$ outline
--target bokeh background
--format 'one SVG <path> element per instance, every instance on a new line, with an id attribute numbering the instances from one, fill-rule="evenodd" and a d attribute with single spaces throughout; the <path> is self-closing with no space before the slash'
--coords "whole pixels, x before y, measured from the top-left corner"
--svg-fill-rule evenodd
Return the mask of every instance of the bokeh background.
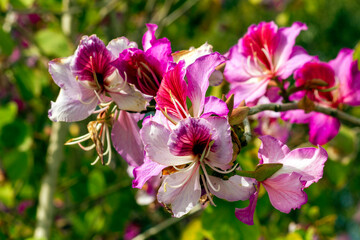
<path id="1" fill-rule="evenodd" d="M 52 151 L 49 147 L 49 140 L 54 130 L 47 114 L 51 101 L 56 99 L 59 89 L 48 74 L 47 65 L 49 59 L 72 56 L 82 35 L 96 34 L 106 43 L 116 37 L 125 36 L 141 45 L 141 37 L 146 30 L 145 23 L 159 24 L 158 37 L 166 37 L 171 41 L 173 51 L 197 47 L 206 42 L 212 45 L 214 50 L 224 54 L 246 32 L 248 27 L 261 21 L 274 21 L 280 26 L 290 26 L 295 20 L 307 23 L 308 31 L 303 31 L 297 39 L 297 44 L 301 45 L 312 55 L 318 55 L 321 60 L 326 61 L 334 58 L 342 47 L 355 48 L 360 38 L 360 1 L 356 0 L 198 0 L 127 1 L 105 0 L 92 1 L 82 0 L 0 0 L 0 239 L 33 239 L 36 222 L 36 211 L 39 201 L 39 191 L 44 175 L 50 171 L 46 161 Z M 209 206 L 181 219 L 172 219 L 169 214 L 155 203 L 144 206 L 136 204 L 137 190 L 131 188 L 131 180 L 126 171 L 126 163 L 116 153 L 110 166 L 90 165 L 97 155 L 94 151 L 86 152 L 75 146 L 62 146 L 66 140 L 86 133 L 86 121 L 78 123 L 62 124 L 56 155 L 61 160 L 54 190 L 54 221 L 51 227 L 51 239 L 130 239 L 140 233 L 156 231 L 149 239 L 322 239 L 360 239 L 360 172 L 359 129 L 342 126 L 339 136 L 325 146 L 330 157 L 326 165 L 323 179 L 306 190 L 309 201 L 300 209 L 287 214 L 281 213 L 272 207 L 266 193 L 262 192 L 256 209 L 255 226 L 248 226 L 238 221 L 234 215 L 234 208 L 245 206 L 247 202 L 229 203 L 215 198 L 216 207 Z M 257 163 L 257 151 L 260 143 L 256 141 L 243 149 L 238 159 L 244 169 L 252 169 Z M 308 146 L 306 126 L 293 125 L 289 143 L 291 147 Z M 352 114 L 360 117 L 360 108 L 347 109 Z M 215 88 L 212 92 L 219 95 L 222 88 Z"/>

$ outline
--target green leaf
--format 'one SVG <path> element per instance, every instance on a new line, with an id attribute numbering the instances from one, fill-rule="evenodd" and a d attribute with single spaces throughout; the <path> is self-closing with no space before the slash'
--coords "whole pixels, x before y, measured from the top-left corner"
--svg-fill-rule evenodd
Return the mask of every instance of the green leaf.
<path id="1" fill-rule="evenodd" d="M 91 171 L 88 178 L 88 186 L 87 184 L 89 194 L 90 196 L 94 196 L 100 194 L 105 188 L 106 183 L 103 174 L 100 170 L 94 169 L 96 170 Z"/>
<path id="2" fill-rule="evenodd" d="M 24 143 L 30 138 L 31 138 L 31 131 L 30 127 L 27 123 L 22 120 L 18 119 L 15 120 L 15 121 L 11 123 L 4 126 L 3 127 L 0 133 L 0 146 L 2 145 L 5 147 L 9 148 L 20 147 L 20 145 Z"/>
<path id="3" fill-rule="evenodd" d="M 231 202 L 227 202 L 223 200 L 217 199 L 219 201 L 216 201 L 217 207 L 210 206 L 206 208 L 202 215 L 202 225 L 204 230 L 213 237 L 209 239 L 219 240 L 228 239 L 236 239 L 249 240 L 258 239 L 260 234 L 260 230 L 258 225 L 256 224 L 257 220 L 255 218 L 255 225 L 251 226 L 245 224 L 241 222 L 235 217 L 234 210 L 238 205 L 238 203 Z"/>
<path id="4" fill-rule="evenodd" d="M 0 106 L 0 130 L 5 125 L 12 122 L 15 118 L 17 114 L 17 104 L 14 102 L 10 102 L 3 106 Z"/>
<path id="5" fill-rule="evenodd" d="M 72 51 L 71 50 L 70 45 L 67 39 L 62 33 L 60 30 L 57 31 L 53 29 L 45 29 L 36 33 L 35 38 L 36 43 L 37 43 L 40 48 L 46 55 L 50 56 L 61 57 L 65 57 L 69 55 L 71 55 Z"/>
<path id="6" fill-rule="evenodd" d="M 5 32 L 1 27 L 0 29 L 0 56 L 1 54 L 8 55 L 8 56 L 12 53 L 14 46 L 14 40 L 11 38 L 10 33 Z"/>
<path id="7" fill-rule="evenodd" d="M 3 163 L 4 168 L 7 175 L 10 179 L 10 180 L 14 181 L 19 179 L 23 179 L 27 176 L 30 171 L 31 173 L 31 163 L 32 157 L 30 153 L 31 152 L 20 152 L 15 150 L 9 153 L 8 153 L 4 156 Z"/>
<path id="8" fill-rule="evenodd" d="M 273 163 L 271 164 L 262 164 L 257 166 L 255 172 L 255 177 L 258 182 L 264 181 L 265 180 L 270 177 L 275 173 L 282 168 L 283 164 L 279 163 Z"/>
<path id="9" fill-rule="evenodd" d="M 17 84 L 16 84 L 23 99 L 26 101 L 39 97 L 41 93 L 41 87 L 42 83 L 43 82 L 39 81 L 38 77 L 35 73 L 35 71 L 31 69 L 24 65 L 19 64 L 13 67 L 13 72 L 15 80 Z"/>
<path id="10" fill-rule="evenodd" d="M 360 41 L 359 41 L 356 46 L 355 46 L 353 55 L 353 59 L 358 61 L 358 68 L 360 71 Z"/>
<path id="11" fill-rule="evenodd" d="M 13 207 L 14 205 L 15 195 L 14 190 L 12 187 L 11 183 L 7 183 L 3 185 L 1 185 L 0 190 L 0 202 L 2 202 L 5 206 L 9 207 Z"/>

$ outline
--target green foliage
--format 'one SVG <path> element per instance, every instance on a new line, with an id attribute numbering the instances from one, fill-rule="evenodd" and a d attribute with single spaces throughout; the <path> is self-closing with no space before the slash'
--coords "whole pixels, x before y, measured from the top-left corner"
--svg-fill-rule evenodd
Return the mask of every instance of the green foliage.
<path id="1" fill-rule="evenodd" d="M 198 47 L 207 41 L 215 51 L 226 53 L 247 30 L 250 25 L 263 21 L 274 21 L 281 26 L 290 26 L 295 20 L 307 23 L 308 30 L 301 32 L 296 43 L 302 46 L 312 55 L 318 55 L 321 60 L 326 61 L 334 58 L 342 47 L 355 48 L 354 59 L 358 60 L 360 70 L 360 2 L 352 0 L 318 0 L 267 1 L 262 0 L 236 1 L 232 0 L 224 1 L 213 0 L 197 1 L 189 8 L 183 8 L 191 1 L 107 1 L 103 0 L 95 1 L 78 0 L 70 1 L 69 10 L 63 9 L 63 0 L 0 0 L 0 217 L 0 239 L 32 239 L 34 229 L 40 182 L 46 170 L 45 158 L 51 133 L 51 123 L 47 116 L 51 100 L 55 100 L 60 89 L 53 82 L 48 72 L 48 61 L 54 58 L 67 57 L 72 55 L 82 35 L 96 34 L 106 42 L 116 37 L 125 36 L 141 45 L 141 37 L 146 30 L 145 23 L 152 22 L 159 25 L 157 36 L 170 38 L 173 51 L 187 49 L 191 46 Z M 247 202 L 231 203 L 214 198 L 217 207 L 209 206 L 199 213 L 186 217 L 155 235 L 151 239 L 215 240 L 220 239 L 332 239 L 344 234 L 351 239 L 359 239 L 360 233 L 356 216 L 360 199 L 359 135 L 356 129 L 342 127 L 339 134 L 325 147 L 330 156 L 325 168 L 323 179 L 306 190 L 309 202 L 299 210 L 294 210 L 288 215 L 275 210 L 262 187 L 260 191 L 254 226 L 247 226 L 236 219 L 233 209 L 246 206 Z M 137 190 L 131 189 L 131 179 L 126 172 L 127 167 L 123 160 L 115 156 L 111 166 L 90 166 L 91 161 L 97 156 L 94 151 L 84 152 L 75 146 L 65 148 L 65 160 L 62 164 L 55 193 L 55 221 L 51 230 L 51 239 L 122 239 L 128 225 L 134 224 L 143 232 L 168 220 L 171 216 L 155 203 L 148 206 L 141 206 L 136 203 Z M 237 159 L 243 170 L 254 171 L 259 161 L 257 154 L 260 142 L 256 140 L 242 149 Z M 291 139 L 292 146 L 297 146 L 307 140 L 300 132 L 306 132 L 306 127 L 298 125 Z M 65 13 L 71 13 L 70 35 L 62 33 Z M 209 89 L 210 94 L 220 97 L 228 88 L 227 84 Z M 86 121 L 75 124 L 76 132 L 85 133 Z M 270 176 L 276 169 L 266 169 L 258 179 Z M 21 213 L 17 209 L 25 201 L 31 201 L 30 205 Z M 360 117 L 360 108 L 354 108 L 350 110 L 353 115 Z M 257 172 L 265 170 L 260 167 Z"/>
<path id="2" fill-rule="evenodd" d="M 238 207 L 239 203 L 232 203 L 221 200 L 216 200 L 217 207 L 210 206 L 205 209 L 202 215 L 202 225 L 205 231 L 208 232 L 211 237 L 210 239 L 218 240 L 223 239 L 242 239 L 247 240 L 258 239 L 260 235 L 259 228 L 258 224 L 251 226 L 245 224 L 241 222 L 236 218 L 234 213 L 236 207 Z"/>

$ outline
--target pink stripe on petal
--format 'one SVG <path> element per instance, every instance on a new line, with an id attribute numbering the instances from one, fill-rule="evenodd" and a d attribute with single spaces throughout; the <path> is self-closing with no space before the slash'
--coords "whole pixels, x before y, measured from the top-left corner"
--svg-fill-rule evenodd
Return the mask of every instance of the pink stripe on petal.
<path id="1" fill-rule="evenodd" d="M 156 97 L 157 107 L 159 109 L 165 110 L 169 113 L 175 116 L 180 119 L 187 117 L 188 111 L 186 103 L 186 99 L 188 90 L 188 87 L 184 79 L 185 72 L 184 65 L 183 61 L 178 64 L 172 69 L 165 74 L 158 92 Z"/>
<path id="2" fill-rule="evenodd" d="M 199 118 L 186 118 L 180 122 L 171 134 L 169 140 L 168 144 L 170 151 L 173 155 L 180 156 L 197 156 L 201 155 L 206 148 L 209 143 L 212 139 L 213 131 L 212 127 L 206 120 Z"/>

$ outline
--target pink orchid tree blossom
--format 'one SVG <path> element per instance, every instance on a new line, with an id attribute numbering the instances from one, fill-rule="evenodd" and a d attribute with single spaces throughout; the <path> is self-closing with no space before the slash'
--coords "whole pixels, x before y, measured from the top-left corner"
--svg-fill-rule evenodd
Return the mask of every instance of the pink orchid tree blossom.
<path id="1" fill-rule="evenodd" d="M 141 131 L 141 137 L 144 143 L 146 155 L 145 163 L 134 171 L 135 179 L 133 183 L 133 187 L 141 188 L 144 183 L 151 177 L 163 172 L 163 179 L 157 195 L 158 201 L 170 207 L 174 217 L 180 217 L 189 212 L 199 201 L 201 196 L 205 194 L 210 202 L 214 204 L 210 194 L 232 201 L 247 200 L 254 191 L 253 180 L 238 176 L 233 176 L 226 180 L 207 174 L 209 170 L 224 174 L 232 172 L 237 166 L 233 164 L 232 155 L 233 151 L 229 124 L 227 118 L 228 110 L 226 104 L 219 99 L 212 97 L 205 98 L 205 94 L 209 84 L 208 80 L 215 67 L 224 62 L 224 58 L 218 53 L 213 53 L 196 59 L 194 63 L 188 66 L 185 75 L 184 61 L 181 61 L 166 73 L 156 97 L 158 112 L 155 116 L 146 120 Z M 190 99 L 192 106 L 190 111 L 186 103 L 186 98 Z M 160 118 L 159 114 L 165 116 Z"/>
<path id="2" fill-rule="evenodd" d="M 73 56 L 52 60 L 49 64 L 49 71 L 56 84 L 61 88 L 60 93 L 56 101 L 51 103 L 51 108 L 49 111 L 49 118 L 53 121 L 61 121 L 70 122 L 83 120 L 93 113 L 98 104 L 108 105 L 113 101 L 120 109 L 132 111 L 140 111 L 145 109 L 147 102 L 141 93 L 128 83 L 126 78 L 121 77 L 117 69 L 110 64 L 118 53 L 129 47 L 136 47 L 136 43 L 130 42 L 123 37 L 112 40 L 107 47 L 97 36 L 93 35 L 89 37 L 85 36 L 82 38 L 78 47 Z"/>
<path id="3" fill-rule="evenodd" d="M 235 94 L 235 106 L 244 100 L 248 103 L 254 105 L 259 98 L 267 93 L 271 80 L 278 82 L 288 78 L 295 70 L 306 62 L 312 59 L 302 47 L 295 46 L 295 39 L 301 31 L 307 29 L 306 25 L 297 21 L 290 27 L 280 28 L 273 22 L 262 22 L 257 25 L 250 26 L 246 34 L 239 40 L 237 44 L 230 49 L 227 55 L 229 60 L 226 64 L 224 72 L 225 77 L 230 83 L 230 91 L 228 95 Z"/>
<path id="4" fill-rule="evenodd" d="M 327 159 L 327 153 L 322 147 L 316 148 L 299 148 L 291 151 L 284 143 L 270 136 L 261 136 L 260 139 L 262 142 L 258 154 L 259 160 L 260 158 L 259 164 L 270 164 L 279 163 L 283 164 L 280 170 L 274 173 L 273 175 L 257 184 L 258 188 L 260 187 L 260 183 L 264 186 L 268 194 L 272 205 L 281 212 L 288 213 L 293 209 L 299 208 L 307 202 L 307 196 L 304 190 L 312 184 L 322 178 L 324 165 Z M 258 196 L 257 191 L 251 196 L 249 206 L 245 208 L 235 210 L 235 214 L 238 219 L 246 224 L 253 225 L 253 216 Z"/>
<path id="5" fill-rule="evenodd" d="M 292 100 L 302 99 L 305 95 L 315 103 L 326 107 L 342 109 L 344 104 L 352 106 L 356 106 L 360 105 L 360 72 L 357 66 L 357 61 L 353 60 L 353 50 L 349 49 L 342 49 L 339 53 L 336 59 L 332 60 L 327 63 L 317 61 L 309 62 L 296 71 L 294 75 L 296 86 L 300 87 L 319 79 L 328 85 L 298 92 L 291 97 Z M 340 126 L 340 121 L 336 118 L 317 112 L 305 113 L 304 110 L 296 110 L 283 113 L 282 118 L 294 123 L 305 123 L 309 125 L 309 141 L 314 144 L 324 145 L 338 134 Z"/>
<path id="6" fill-rule="evenodd" d="M 173 60 L 171 53 L 171 42 L 166 38 L 156 39 L 155 34 L 157 27 L 155 24 L 146 24 L 148 30 L 144 35 L 142 40 L 143 50 L 136 48 L 128 48 L 121 52 L 117 59 L 113 64 L 119 70 L 120 74 L 126 74 L 129 83 L 134 84 L 139 91 L 151 97 L 155 96 L 160 86 L 163 76 L 167 70 L 169 65 Z"/>

